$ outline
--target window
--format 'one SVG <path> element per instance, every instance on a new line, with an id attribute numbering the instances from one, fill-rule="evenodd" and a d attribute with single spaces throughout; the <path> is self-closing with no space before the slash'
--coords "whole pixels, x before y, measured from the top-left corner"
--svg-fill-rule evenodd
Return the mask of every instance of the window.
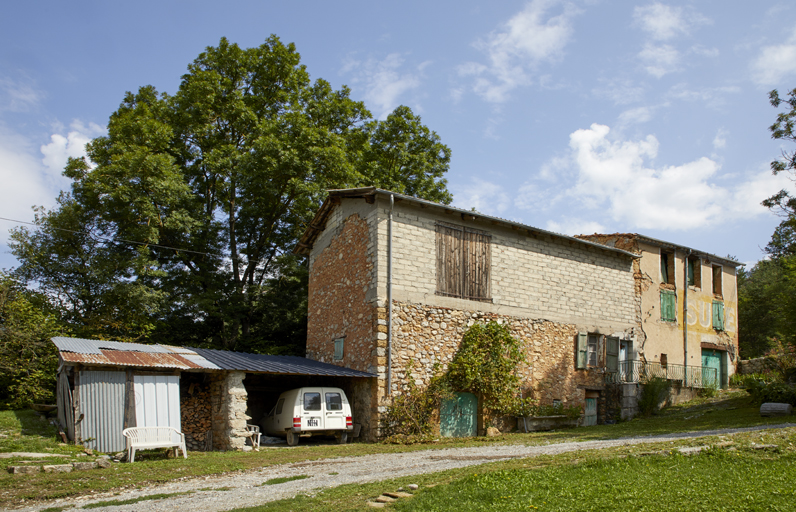
<path id="1" fill-rule="evenodd" d="M 278 415 L 282 413 L 284 402 L 285 401 L 284 398 L 280 398 L 278 401 L 276 408 L 276 414 Z"/>
<path id="2" fill-rule="evenodd" d="M 334 339 L 334 360 L 343 360 L 344 337 Z"/>
<path id="3" fill-rule="evenodd" d="M 304 406 L 304 410 L 309 411 L 321 411 L 321 398 L 320 393 L 314 392 L 312 393 L 304 393 L 303 398 Z"/>
<path id="4" fill-rule="evenodd" d="M 667 290 L 661 290 L 660 294 L 661 308 L 661 321 L 674 322 L 676 321 L 676 296 L 674 292 Z"/>
<path id="5" fill-rule="evenodd" d="M 338 411 L 342 410 L 342 399 L 340 393 L 325 393 L 326 403 L 326 407 L 327 411 Z"/>
<path id="6" fill-rule="evenodd" d="M 619 368 L 619 338 L 617 337 L 608 336 L 606 339 L 606 367 L 608 372 L 617 372 Z"/>
<path id="7" fill-rule="evenodd" d="M 671 252 L 666 252 L 661 249 L 660 258 L 660 262 L 661 282 L 667 284 L 674 284 L 675 273 L 674 266 L 674 254 Z"/>
<path id="8" fill-rule="evenodd" d="M 723 276 L 722 267 L 717 265 L 712 265 L 712 275 L 713 281 L 712 286 L 714 295 L 722 296 L 722 278 Z"/>
<path id="9" fill-rule="evenodd" d="M 713 301 L 712 306 L 712 324 L 714 329 L 724 331 L 724 323 L 725 317 L 724 306 L 723 302 L 719 301 Z"/>
<path id="10" fill-rule="evenodd" d="M 437 291 L 438 295 L 481 301 L 491 301 L 491 287 L 490 280 L 491 260 L 490 235 L 485 232 L 450 224 L 437 222 Z"/>
<path id="11" fill-rule="evenodd" d="M 585 369 L 589 367 L 595 367 L 599 366 L 600 342 L 601 335 L 595 334 L 579 333 L 577 338 L 576 369 Z"/>
<path id="12" fill-rule="evenodd" d="M 697 257 L 692 256 L 688 258 L 688 285 L 693 286 L 697 288 L 701 288 L 701 260 Z"/>

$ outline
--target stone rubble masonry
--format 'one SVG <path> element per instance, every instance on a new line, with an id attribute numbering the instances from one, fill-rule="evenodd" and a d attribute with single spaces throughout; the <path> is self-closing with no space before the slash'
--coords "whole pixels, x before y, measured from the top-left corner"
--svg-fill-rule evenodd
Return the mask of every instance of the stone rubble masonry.
<path id="1" fill-rule="evenodd" d="M 777 362 L 775 358 L 769 357 L 761 357 L 747 360 L 742 360 L 738 362 L 737 372 L 740 374 L 746 374 L 765 373 L 777 370 Z"/>
<path id="2" fill-rule="evenodd" d="M 503 315 L 476 310 L 454 310 L 430 305 L 396 302 L 393 308 L 394 319 L 393 346 L 393 393 L 398 394 L 408 389 L 406 369 L 409 361 L 413 361 L 412 375 L 419 386 L 428 385 L 437 364 L 439 371 L 444 371 L 460 347 L 462 338 L 467 329 L 476 323 L 485 323 L 492 321 L 507 325 L 512 335 L 521 342 L 527 362 L 519 368 L 523 395 L 537 398 L 542 405 L 552 405 L 553 400 L 559 400 L 566 405 L 585 406 L 585 390 L 604 390 L 604 374 L 598 370 L 575 370 L 575 352 L 576 338 L 579 330 L 575 325 Z"/>
<path id="3" fill-rule="evenodd" d="M 210 389 L 211 393 L 213 444 L 214 450 L 242 450 L 248 437 L 247 423 L 250 418 L 246 413 L 247 405 L 247 393 L 243 382 L 246 372 L 238 371 L 211 373 Z"/>

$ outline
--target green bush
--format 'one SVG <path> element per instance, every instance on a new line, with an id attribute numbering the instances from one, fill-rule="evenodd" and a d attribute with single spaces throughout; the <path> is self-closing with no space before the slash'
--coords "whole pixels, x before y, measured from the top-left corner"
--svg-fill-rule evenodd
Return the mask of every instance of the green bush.
<path id="1" fill-rule="evenodd" d="M 747 392 L 751 395 L 756 402 L 761 403 L 767 402 L 786 403 L 796 406 L 796 387 L 782 382 L 766 382 L 759 380 L 749 380 L 746 387 Z"/>
<path id="2" fill-rule="evenodd" d="M 670 381 L 659 377 L 653 377 L 643 384 L 641 395 L 638 401 L 639 412 L 645 416 L 656 414 L 660 409 L 661 404 L 665 399 L 670 387 Z"/>

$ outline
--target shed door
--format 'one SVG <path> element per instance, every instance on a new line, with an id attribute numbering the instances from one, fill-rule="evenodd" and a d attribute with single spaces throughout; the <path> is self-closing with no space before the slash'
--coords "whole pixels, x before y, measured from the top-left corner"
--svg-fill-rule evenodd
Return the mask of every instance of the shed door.
<path id="1" fill-rule="evenodd" d="M 477 435 L 477 398 L 473 393 L 455 393 L 454 397 L 448 400 L 444 400 L 441 405 L 440 418 L 440 435 L 447 437 L 468 437 Z"/>
<path id="2" fill-rule="evenodd" d="M 97 451 L 107 453 L 125 450 L 125 442 L 122 435 L 124 420 L 125 390 L 125 372 L 115 371 L 81 371 L 79 375 L 78 401 L 80 424 L 80 433 L 85 446 Z"/>
<path id="3" fill-rule="evenodd" d="M 702 363 L 703 369 L 702 374 L 702 383 L 703 387 L 714 387 L 718 389 L 722 372 L 721 371 L 721 353 L 718 351 L 710 349 L 702 349 Z"/>
<path id="4" fill-rule="evenodd" d="M 134 383 L 136 424 L 137 427 L 168 426 L 181 430 L 180 417 L 179 385 L 179 376 L 169 375 L 135 375 L 133 379 Z"/>

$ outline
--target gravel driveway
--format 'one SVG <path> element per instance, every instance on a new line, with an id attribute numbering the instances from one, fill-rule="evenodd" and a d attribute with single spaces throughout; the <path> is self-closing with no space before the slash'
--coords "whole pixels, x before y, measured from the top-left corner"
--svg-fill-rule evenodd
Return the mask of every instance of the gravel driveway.
<path id="1" fill-rule="evenodd" d="M 94 511 L 132 512 L 147 512 L 180 510 L 223 511 L 293 497 L 299 494 L 313 494 L 324 489 L 352 483 L 367 483 L 405 476 L 436 472 L 513 458 L 522 458 L 576 451 L 686 439 L 778 428 L 796 427 L 791 423 L 754 427 L 704 431 L 598 441 L 574 442 L 536 446 L 510 445 L 495 445 L 349 457 L 302 462 L 267 467 L 242 473 L 224 474 L 153 486 L 115 495 L 107 494 L 56 500 L 38 504 L 34 507 L 19 510 L 34 511 L 49 507 L 79 507 L 100 501 L 113 500 L 125 500 L 153 494 L 173 493 L 195 491 L 191 494 L 156 500 L 148 500 L 129 505 L 95 508 Z M 263 482 L 270 479 L 310 474 L 309 478 L 273 485 L 261 486 Z M 200 489 L 228 487 L 226 491 L 200 490 Z"/>

